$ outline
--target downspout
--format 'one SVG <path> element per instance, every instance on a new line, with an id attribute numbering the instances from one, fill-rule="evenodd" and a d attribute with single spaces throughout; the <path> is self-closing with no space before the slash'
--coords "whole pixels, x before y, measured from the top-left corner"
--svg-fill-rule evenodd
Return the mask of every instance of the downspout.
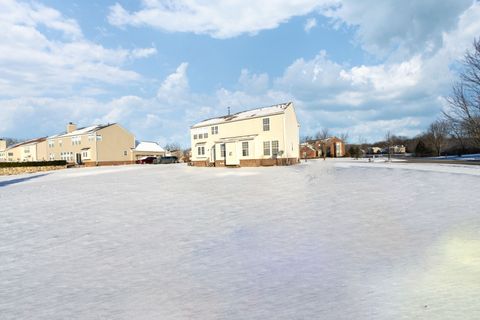
<path id="1" fill-rule="evenodd" d="M 98 147 L 97 140 L 98 142 L 97 136 L 97 132 L 95 132 L 95 154 L 96 162 L 96 166 L 98 166 Z"/>
<path id="2" fill-rule="evenodd" d="M 284 149 L 284 155 L 287 156 L 286 139 L 286 109 L 283 114 L 283 133 Z M 283 155 L 282 156 L 283 158 Z M 288 160 L 288 157 L 287 158 Z"/>

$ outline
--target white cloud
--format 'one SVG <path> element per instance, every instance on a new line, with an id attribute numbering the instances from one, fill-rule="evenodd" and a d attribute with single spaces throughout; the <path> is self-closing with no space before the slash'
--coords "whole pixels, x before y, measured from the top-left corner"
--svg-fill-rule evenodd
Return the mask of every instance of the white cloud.
<path id="1" fill-rule="evenodd" d="M 412 0 L 399 1 L 395 0 L 378 1 L 374 0 L 359 1 L 353 0 L 341 0 L 339 5 L 327 9 L 323 13 L 334 20 L 337 26 L 344 24 L 356 28 L 358 40 L 361 46 L 370 53 L 383 56 L 393 55 L 402 58 L 406 55 L 415 54 L 427 47 L 438 48 L 442 45 L 442 33 L 451 31 L 457 25 L 459 16 L 472 5 L 472 0 L 445 1 L 427 0 L 418 1 Z"/>
<path id="2" fill-rule="evenodd" d="M 387 53 L 388 58 L 369 64 L 351 65 L 335 61 L 323 50 L 311 59 L 300 58 L 292 62 L 279 78 L 245 69 L 241 70 L 237 83 L 229 88 L 221 86 L 213 92 L 200 94 L 192 91 L 189 84 L 188 63 L 182 63 L 162 81 L 156 94 L 150 97 L 128 95 L 103 100 L 95 95 L 105 93 L 111 84 L 123 84 L 140 79 L 140 75 L 123 67 L 132 59 L 148 57 L 157 53 L 156 48 L 122 49 L 109 49 L 84 39 L 76 21 L 64 17 L 59 13 L 37 5 L 5 1 L 0 3 L 0 27 L 7 32 L 0 33 L 0 98 L 1 111 L 0 116 L 0 135 L 11 132 L 14 124 L 16 128 L 35 125 L 41 133 L 52 133 L 50 129 L 72 120 L 82 125 L 104 122 L 119 122 L 143 139 L 188 143 L 188 126 L 205 118 L 225 114 L 228 106 L 235 111 L 287 101 L 295 101 L 304 134 L 312 134 L 323 126 L 339 132 L 349 131 L 353 139 L 359 136 L 372 140 L 380 138 L 389 130 L 398 134 L 413 135 L 424 129 L 442 108 L 442 95 L 448 93 L 453 77 L 449 65 L 461 56 L 480 32 L 480 5 L 476 3 L 470 5 L 462 12 L 456 4 L 451 4 L 451 15 L 442 22 L 423 21 L 415 12 L 413 22 L 406 24 L 407 14 L 398 14 L 380 3 L 373 11 L 377 14 L 386 13 L 386 17 L 376 18 L 370 11 L 365 14 L 371 18 L 356 17 L 363 5 L 345 0 L 342 5 L 326 13 L 339 23 L 354 26 L 360 44 L 372 53 L 381 54 Z M 167 17 L 157 27 L 169 31 L 197 32 L 223 38 L 245 33 L 253 33 L 276 26 L 292 16 L 320 8 L 321 3 L 304 1 L 272 6 L 274 12 L 267 12 L 263 2 L 249 6 L 244 2 L 239 2 L 231 8 L 218 2 L 207 8 L 195 1 L 169 3 L 163 1 L 145 0 L 142 10 L 130 14 L 117 4 L 110 15 L 110 19 L 119 19 L 117 25 L 148 25 L 150 20 L 157 21 L 159 11 Z M 44 27 L 61 32 L 62 38 L 52 39 L 42 31 Z M 185 21 L 185 25 L 165 25 L 176 18 Z M 230 19 L 228 10 L 239 11 L 238 17 Z M 41 10 L 49 11 L 41 18 L 37 17 Z M 264 21 L 256 21 L 263 15 L 269 15 Z M 392 25 L 388 25 L 389 16 L 394 15 Z M 444 8 L 448 4 L 443 3 L 433 9 Z M 255 10 L 250 17 L 243 11 Z M 398 24 L 405 25 L 404 29 L 394 27 Z M 433 16 L 442 17 L 440 13 L 434 11 Z M 288 6 L 296 9 L 285 13 Z M 383 27 L 387 36 L 381 37 Z M 219 18 L 208 20 L 217 14 Z"/>
<path id="3" fill-rule="evenodd" d="M 131 57 L 135 59 L 136 58 L 146 58 L 151 56 L 157 54 L 157 49 L 152 47 L 153 48 L 145 48 L 135 49 L 131 51 Z"/>
<path id="4" fill-rule="evenodd" d="M 115 84 L 136 81 L 141 78 L 139 74 L 133 71 L 124 69 L 123 65 L 127 59 L 144 58 L 156 53 L 156 48 L 151 48 L 130 50 L 122 49 L 110 49 L 85 39 L 80 28 L 75 20 L 66 18 L 57 10 L 35 3 L 34 4 L 5 0 L 0 2 L 0 70 L 0 96 L 12 97 L 30 95 L 63 94 L 72 94 L 74 86 L 91 86 L 96 83 Z M 55 38 L 44 30 L 53 30 L 61 32 L 61 36 Z"/>
<path id="5" fill-rule="evenodd" d="M 112 25 L 121 26 L 129 25 L 136 26 L 149 26 L 170 32 L 190 32 L 198 34 L 207 34 L 216 38 L 231 38 L 245 33 L 250 34 L 255 34 L 262 30 L 274 29 L 294 16 L 301 16 L 326 7 L 338 1 L 334 0 L 305 0 L 287 1 L 281 0 L 261 1 L 215 0 L 206 2 L 201 0 L 180 0 L 176 1 L 162 0 L 155 1 L 154 0 L 143 1 L 143 6 L 139 11 L 129 12 L 118 3 L 111 7 L 108 19 Z"/>
<path id="6" fill-rule="evenodd" d="M 304 29 L 307 33 L 317 25 L 317 20 L 314 18 L 309 18 L 306 22 L 304 26 Z"/>

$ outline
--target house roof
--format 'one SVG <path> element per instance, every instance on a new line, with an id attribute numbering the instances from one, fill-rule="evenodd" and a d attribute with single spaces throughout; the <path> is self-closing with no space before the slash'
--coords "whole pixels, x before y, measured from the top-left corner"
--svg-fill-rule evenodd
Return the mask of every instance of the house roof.
<path id="1" fill-rule="evenodd" d="M 343 142 L 343 140 L 335 136 L 332 136 L 325 139 L 317 139 L 305 141 L 307 142 L 305 143 L 314 144 L 319 142 L 323 142 L 327 143 L 331 141 L 339 141 Z"/>
<path id="2" fill-rule="evenodd" d="M 154 142 L 143 141 L 139 143 L 134 150 L 136 151 L 147 152 L 164 152 L 166 151 L 155 142 Z"/>
<path id="3" fill-rule="evenodd" d="M 196 128 L 205 126 L 218 124 L 254 118 L 267 116 L 284 113 L 285 109 L 293 103 L 291 102 L 284 103 L 255 109 L 243 111 L 234 114 L 217 117 L 204 120 L 192 126 L 191 128 Z"/>
<path id="4" fill-rule="evenodd" d="M 65 137 L 81 135 L 93 133 L 102 129 L 117 124 L 115 123 L 111 123 L 113 124 L 101 125 L 96 125 L 85 127 L 79 128 L 69 133 L 66 133 L 66 132 L 51 136 L 48 137 L 49 139 L 54 138 Z"/>
<path id="5" fill-rule="evenodd" d="M 32 139 L 15 144 L 10 146 L 5 149 L 8 150 L 21 146 L 33 145 L 34 144 L 45 141 L 46 139 L 46 137 L 40 137 L 42 138 L 38 138 Z"/>

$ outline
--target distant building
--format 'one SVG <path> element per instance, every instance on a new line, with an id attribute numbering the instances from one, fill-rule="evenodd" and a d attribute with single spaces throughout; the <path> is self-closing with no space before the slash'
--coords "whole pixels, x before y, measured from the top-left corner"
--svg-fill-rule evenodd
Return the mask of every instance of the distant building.
<path id="1" fill-rule="evenodd" d="M 104 125 L 95 125 L 76 129 L 76 124 L 68 123 L 66 132 L 58 135 L 51 136 L 46 139 L 46 152 L 48 160 L 65 160 L 70 163 L 83 164 L 87 166 L 126 164 L 133 163 L 132 154 L 132 149 L 135 148 L 135 139 L 134 135 L 116 123 Z"/>
<path id="2" fill-rule="evenodd" d="M 44 161 L 47 159 L 46 150 L 46 138 L 44 137 L 42 138 L 32 139 L 6 147 L 6 140 L 0 140 L 0 161 L 9 162 L 39 161 Z"/>
<path id="3" fill-rule="evenodd" d="M 368 149 L 368 153 L 371 154 L 378 154 L 382 153 L 382 148 L 378 147 L 376 147 L 372 146 L 374 147 L 369 147 Z"/>
<path id="4" fill-rule="evenodd" d="M 157 142 L 142 141 L 133 149 L 132 150 L 132 159 L 136 161 L 137 160 L 141 158 L 148 157 L 160 157 L 165 156 L 166 152 Z"/>
<path id="5" fill-rule="evenodd" d="M 406 147 L 402 145 L 397 145 L 390 147 L 390 153 L 395 154 L 405 154 L 406 152 Z"/>
<path id="6" fill-rule="evenodd" d="M 304 156 L 303 152 L 307 152 L 307 158 L 316 158 L 323 157 L 324 152 L 326 157 L 345 157 L 345 145 L 344 141 L 334 136 L 325 139 L 310 140 L 301 145 L 303 145 L 303 150 L 300 155 L 302 159 Z M 307 150 L 312 148 L 316 152 L 309 151 Z"/>
<path id="7" fill-rule="evenodd" d="M 317 158 L 319 157 L 319 153 L 312 144 L 311 144 L 307 142 L 300 144 L 300 158 L 303 159 L 312 159 Z"/>
<path id="8" fill-rule="evenodd" d="M 230 115 L 205 120 L 192 126 L 190 131 L 192 152 L 191 163 L 196 166 L 250 166 L 294 164 L 298 163 L 299 151 L 299 125 L 297 120 L 293 102 L 281 104 L 240 112 Z"/>

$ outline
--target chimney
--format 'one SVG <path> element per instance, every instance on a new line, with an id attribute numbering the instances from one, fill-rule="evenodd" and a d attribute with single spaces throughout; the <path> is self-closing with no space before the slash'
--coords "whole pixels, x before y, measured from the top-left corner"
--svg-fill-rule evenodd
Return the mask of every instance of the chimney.
<path id="1" fill-rule="evenodd" d="M 67 133 L 70 133 L 76 130 L 77 128 L 77 127 L 74 123 L 70 122 L 69 122 L 67 126 Z"/>
<path id="2" fill-rule="evenodd" d="M 0 140 L 0 151 L 5 150 L 7 146 L 6 141 L 7 140 L 1 139 Z"/>

